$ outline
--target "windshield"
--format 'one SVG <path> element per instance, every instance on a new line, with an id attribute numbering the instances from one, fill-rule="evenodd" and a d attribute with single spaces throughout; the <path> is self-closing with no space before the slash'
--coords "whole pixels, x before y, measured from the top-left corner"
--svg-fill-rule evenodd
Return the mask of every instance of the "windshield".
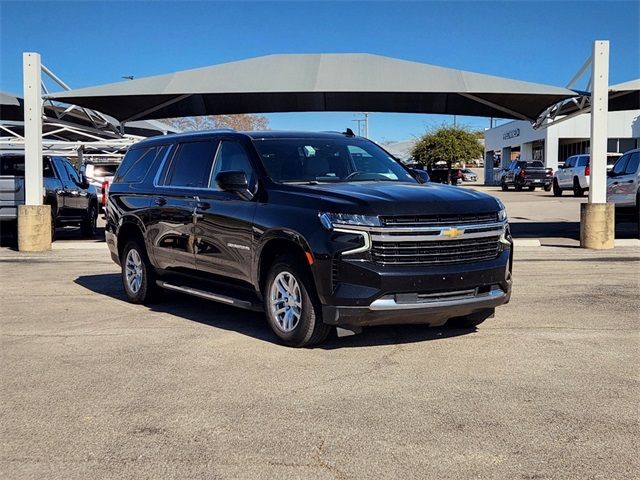
<path id="1" fill-rule="evenodd" d="M 281 138 L 277 139 L 256 139 L 254 143 L 269 176 L 276 182 L 293 183 L 327 183 L 367 181 L 384 181 L 417 183 L 415 179 L 387 153 L 372 142 L 355 138 Z"/>
<path id="2" fill-rule="evenodd" d="M 24 176 L 25 168 L 25 160 L 24 156 L 4 156 L 0 158 L 0 175 L 5 176 Z"/>

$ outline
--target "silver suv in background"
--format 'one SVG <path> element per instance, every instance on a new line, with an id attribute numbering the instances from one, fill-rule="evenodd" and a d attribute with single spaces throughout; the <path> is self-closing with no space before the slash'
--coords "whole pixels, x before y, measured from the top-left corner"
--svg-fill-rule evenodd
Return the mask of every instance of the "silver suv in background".
<path id="1" fill-rule="evenodd" d="M 115 174 L 120 162 L 112 160 L 107 161 L 89 161 L 84 164 L 84 173 L 90 185 L 95 187 L 98 197 L 98 205 L 104 205 L 103 198 L 103 193 L 113 181 Z"/>
<path id="2" fill-rule="evenodd" d="M 608 174 L 607 183 L 607 202 L 615 203 L 616 207 L 616 218 L 619 213 L 623 216 L 630 213 L 634 215 L 634 220 L 639 223 L 638 230 L 640 235 L 640 149 L 634 149 L 621 156 Z"/>
<path id="3" fill-rule="evenodd" d="M 558 168 L 554 175 L 553 182 L 553 192 L 554 196 L 561 196 L 564 190 L 571 190 L 575 196 L 579 197 L 584 195 L 585 191 L 588 190 L 590 181 L 590 172 L 589 155 L 582 154 L 572 156 L 567 159 L 562 167 Z"/>

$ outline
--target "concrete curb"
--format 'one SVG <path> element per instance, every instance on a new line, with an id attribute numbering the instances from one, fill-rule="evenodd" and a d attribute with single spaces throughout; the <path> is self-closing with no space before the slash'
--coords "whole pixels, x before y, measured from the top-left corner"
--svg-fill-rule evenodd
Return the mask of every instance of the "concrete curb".
<path id="1" fill-rule="evenodd" d="M 617 247 L 640 247 L 640 239 L 615 239 L 614 242 L 614 246 Z"/>
<path id="2" fill-rule="evenodd" d="M 58 241 L 52 243 L 52 250 L 102 250 L 106 250 L 107 246 L 106 242 L 86 241 L 78 240 L 80 241 L 72 240 L 67 241 Z"/>
<path id="3" fill-rule="evenodd" d="M 521 239 L 514 238 L 513 240 L 515 248 L 516 247 L 538 247 L 542 246 L 540 240 L 536 239 L 531 239 L 527 238 Z"/>

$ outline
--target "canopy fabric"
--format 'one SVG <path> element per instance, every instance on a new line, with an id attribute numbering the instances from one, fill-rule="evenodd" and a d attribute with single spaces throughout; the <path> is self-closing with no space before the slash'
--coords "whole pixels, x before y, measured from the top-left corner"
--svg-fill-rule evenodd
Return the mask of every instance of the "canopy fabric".
<path id="1" fill-rule="evenodd" d="M 576 95 L 573 91 L 563 88 L 526 82 L 368 54 L 285 54 L 265 56 L 218 65 L 51 94 L 47 98 L 94 109 L 123 121 L 144 119 L 223 114 L 313 111 L 360 111 L 450 114 L 534 120 L 544 109 L 557 102 Z"/>
<path id="2" fill-rule="evenodd" d="M 610 86 L 609 101 L 609 111 L 616 111 L 625 110 L 640 109 L 640 79 L 637 79 Z"/>

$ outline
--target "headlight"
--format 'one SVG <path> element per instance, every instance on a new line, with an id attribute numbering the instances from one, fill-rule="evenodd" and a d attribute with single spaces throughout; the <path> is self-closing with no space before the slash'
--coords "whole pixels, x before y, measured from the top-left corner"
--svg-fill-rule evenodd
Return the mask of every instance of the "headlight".
<path id="1" fill-rule="evenodd" d="M 334 240 L 344 245 L 341 249 L 341 256 L 359 253 L 367 251 L 371 248 L 371 240 L 368 232 L 360 230 L 347 228 L 349 227 L 364 226 L 380 226 L 379 217 L 354 214 L 319 213 L 319 220 L 325 229 L 333 231 L 335 235 L 339 235 Z"/>
<path id="2" fill-rule="evenodd" d="M 498 221 L 506 221 L 507 219 L 507 213 L 505 207 L 498 212 Z"/>
<path id="3" fill-rule="evenodd" d="M 381 226 L 379 218 L 377 216 L 373 216 L 354 214 L 326 213 L 320 213 L 319 216 L 320 221 L 327 230 L 331 230 L 334 226 L 367 226 L 372 227 L 377 226 Z"/>

